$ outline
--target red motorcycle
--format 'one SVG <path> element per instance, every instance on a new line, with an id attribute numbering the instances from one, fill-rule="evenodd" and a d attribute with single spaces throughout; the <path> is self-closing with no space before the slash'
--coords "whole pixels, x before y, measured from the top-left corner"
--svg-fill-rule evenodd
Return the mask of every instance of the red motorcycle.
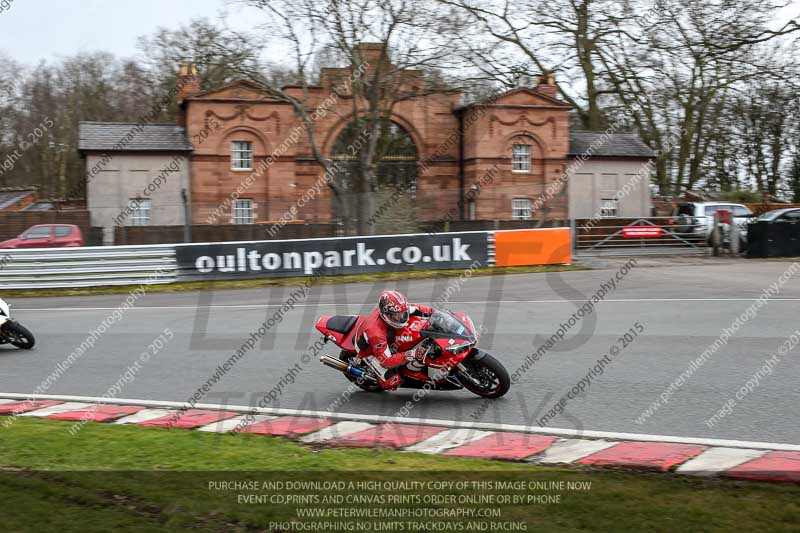
<path id="1" fill-rule="evenodd" d="M 459 390 L 464 388 L 483 398 L 499 398 L 509 390 L 511 382 L 507 371 L 499 361 L 486 352 L 476 348 L 479 335 L 474 323 L 466 314 L 435 310 L 429 318 L 410 316 L 407 326 L 395 332 L 394 338 L 389 338 L 389 342 L 395 344 L 395 351 L 406 351 L 421 345 L 424 355 L 400 368 L 403 388 L 438 390 Z M 365 391 L 378 392 L 383 390 L 369 365 L 359 357 L 354 343 L 355 333 L 366 317 L 358 315 L 337 315 L 320 317 L 315 326 L 324 336 L 324 342 L 332 341 L 342 350 L 338 358 L 325 354 L 320 355 L 320 362 L 341 372 L 352 382 Z"/>

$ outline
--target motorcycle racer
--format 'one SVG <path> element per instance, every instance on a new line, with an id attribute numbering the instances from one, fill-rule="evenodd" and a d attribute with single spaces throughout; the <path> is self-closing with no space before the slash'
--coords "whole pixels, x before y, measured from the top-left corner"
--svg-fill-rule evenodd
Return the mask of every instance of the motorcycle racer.
<path id="1" fill-rule="evenodd" d="M 356 333 L 356 346 L 360 354 L 375 372 L 382 389 L 396 390 L 401 383 L 402 379 L 398 371 L 399 367 L 424 355 L 424 348 L 419 347 L 406 351 L 397 352 L 394 342 L 396 331 L 406 326 L 411 315 L 429 317 L 434 311 L 431 307 L 419 304 L 411 304 L 401 292 L 393 290 L 386 290 L 380 295 L 377 308 L 368 316 Z"/>

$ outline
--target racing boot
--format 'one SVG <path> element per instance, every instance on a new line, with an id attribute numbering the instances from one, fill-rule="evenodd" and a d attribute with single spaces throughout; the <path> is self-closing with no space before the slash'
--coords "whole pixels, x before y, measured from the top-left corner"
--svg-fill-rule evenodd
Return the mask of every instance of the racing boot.
<path id="1" fill-rule="evenodd" d="M 379 383 L 384 390 L 396 390 L 402 382 L 402 377 L 399 373 L 398 367 L 387 367 L 382 364 L 376 356 L 370 356 L 364 359 L 374 372 L 377 378 Z"/>

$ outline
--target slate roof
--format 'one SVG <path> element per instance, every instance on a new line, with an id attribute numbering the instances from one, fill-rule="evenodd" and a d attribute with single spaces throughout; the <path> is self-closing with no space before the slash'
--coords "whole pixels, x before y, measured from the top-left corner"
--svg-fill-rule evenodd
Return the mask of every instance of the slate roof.
<path id="1" fill-rule="evenodd" d="M 0 210 L 11 207 L 27 197 L 35 193 L 35 190 L 0 190 Z"/>
<path id="2" fill-rule="evenodd" d="M 134 123 L 104 122 L 79 122 L 79 151 L 191 151 L 192 147 L 186 137 L 185 129 L 172 124 L 151 124 L 140 126 Z"/>
<path id="3" fill-rule="evenodd" d="M 634 133 L 618 133 L 610 134 L 605 142 L 600 142 L 605 132 L 583 131 L 570 131 L 569 136 L 569 156 L 577 156 L 587 154 L 593 157 L 621 157 L 650 158 L 655 157 L 654 151 L 649 147 Z M 597 145 L 590 149 L 597 140 Z"/>
<path id="4" fill-rule="evenodd" d="M 151 124 L 142 126 L 140 131 L 135 123 L 95 122 L 80 122 L 79 127 L 79 151 L 93 150 L 100 151 L 191 151 L 192 147 L 186 137 L 185 129 L 171 124 Z M 654 157 L 654 152 L 634 133 L 620 133 L 610 134 L 605 142 L 600 142 L 605 133 L 589 131 L 571 131 L 569 135 L 569 155 L 576 156 L 587 153 L 594 157 L 624 157 L 647 158 Z M 590 150 L 595 141 L 599 143 Z"/>
<path id="5" fill-rule="evenodd" d="M 548 102 L 552 105 L 563 107 L 571 107 L 569 104 L 555 97 L 550 96 L 533 88 L 527 87 L 518 87 L 502 93 L 477 100 L 468 103 L 458 108 L 463 109 L 484 104 L 488 102 L 495 103 L 499 100 L 518 93 L 523 92 Z"/>
<path id="6" fill-rule="evenodd" d="M 55 209 L 55 205 L 51 202 L 45 201 L 41 201 L 43 202 L 38 202 L 31 204 L 26 207 L 21 210 L 23 211 L 47 211 Z"/>

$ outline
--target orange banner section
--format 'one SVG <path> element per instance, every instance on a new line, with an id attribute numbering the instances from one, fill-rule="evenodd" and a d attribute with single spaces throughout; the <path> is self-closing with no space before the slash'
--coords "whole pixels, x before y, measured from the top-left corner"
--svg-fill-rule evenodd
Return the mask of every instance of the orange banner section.
<path id="1" fill-rule="evenodd" d="M 550 264 L 566 264 L 571 262 L 570 228 L 541 229 L 498 231 L 494 232 L 495 242 L 495 266 L 516 266 Z"/>

